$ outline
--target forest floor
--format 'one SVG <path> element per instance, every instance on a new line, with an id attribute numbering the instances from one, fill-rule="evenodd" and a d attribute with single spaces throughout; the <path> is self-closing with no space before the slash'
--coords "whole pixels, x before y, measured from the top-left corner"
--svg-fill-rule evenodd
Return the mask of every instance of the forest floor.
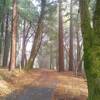
<path id="1" fill-rule="evenodd" d="M 27 71 L 21 71 L 17 70 L 13 72 L 10 72 L 4 69 L 0 69 L 0 100 L 86 100 L 87 98 L 88 93 L 87 88 L 86 79 L 85 79 L 81 76 L 75 77 L 75 75 L 71 72 L 65 72 L 59 73 L 55 71 L 43 69 L 35 69 L 31 71 L 25 72 Z"/>

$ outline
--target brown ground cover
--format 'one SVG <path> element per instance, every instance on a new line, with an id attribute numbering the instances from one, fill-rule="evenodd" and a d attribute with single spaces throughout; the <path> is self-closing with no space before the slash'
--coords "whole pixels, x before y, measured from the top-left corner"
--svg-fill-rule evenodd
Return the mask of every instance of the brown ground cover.
<path id="1" fill-rule="evenodd" d="M 16 90 L 20 92 L 22 90 L 27 86 L 28 88 L 28 86 L 37 87 L 49 88 L 53 88 L 54 90 L 53 96 L 52 99 L 55 100 L 86 100 L 88 94 L 86 81 L 83 77 L 79 76 L 80 77 L 75 77 L 75 75 L 71 72 L 67 72 L 59 73 L 55 71 L 51 70 L 41 69 L 35 69 L 31 71 L 21 71 L 17 70 L 13 72 L 8 72 L 7 70 L 1 69 L 0 72 L 0 96 L 5 96 Z"/>

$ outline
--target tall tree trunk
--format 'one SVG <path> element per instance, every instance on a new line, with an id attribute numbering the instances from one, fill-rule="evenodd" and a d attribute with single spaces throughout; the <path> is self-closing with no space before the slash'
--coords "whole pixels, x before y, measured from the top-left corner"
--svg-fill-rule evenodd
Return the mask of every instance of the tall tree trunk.
<path id="1" fill-rule="evenodd" d="M 80 4 L 81 20 L 81 24 L 83 36 L 84 42 L 84 62 L 85 70 L 87 78 L 88 88 L 88 100 L 99 100 L 100 98 L 100 55 L 99 57 L 100 51 L 100 0 L 97 0 L 96 9 L 94 14 L 95 18 L 94 16 L 95 21 L 94 19 L 94 25 L 97 27 L 93 29 L 99 30 L 97 32 L 96 30 L 94 35 L 93 33 L 93 32 L 91 28 L 90 21 L 91 23 L 90 18 L 88 7 L 89 7 L 88 4 L 88 0 L 80 0 Z M 93 38 L 93 34 L 94 36 L 94 40 L 93 40 L 92 36 Z"/>
<path id="2" fill-rule="evenodd" d="M 95 78 L 94 76 L 95 82 L 96 83 L 92 85 L 95 86 L 93 97 L 93 100 L 99 100 L 100 98 L 100 0 L 96 0 L 96 8 L 95 9 L 93 21 L 95 23 L 93 23 L 95 35 L 94 33 L 95 37 L 94 35 L 94 44 L 92 52 L 93 52 L 93 66 L 94 72 Z"/>
<path id="3" fill-rule="evenodd" d="M 25 31 L 26 21 L 24 19 L 24 23 L 23 34 L 23 39 L 22 52 L 21 65 L 23 68 L 25 65 L 25 50 L 26 52 L 25 42 L 26 38 L 25 37 Z"/>
<path id="4" fill-rule="evenodd" d="M 12 32 L 11 36 L 12 34 L 11 39 L 11 50 L 10 55 L 11 53 L 10 58 L 9 70 L 14 70 L 16 66 L 16 41 L 17 27 L 17 18 L 18 20 L 17 11 L 17 0 L 13 0 L 13 10 L 12 23 Z"/>
<path id="5" fill-rule="evenodd" d="M 82 49 L 82 45 L 84 44 L 79 45 L 81 44 L 78 44 L 77 51 L 77 65 L 78 69 L 77 70 L 80 74 L 82 72 L 82 68 L 83 56 L 81 53 Z M 78 36 L 78 38 L 79 38 L 79 37 Z M 78 42 L 78 41 L 77 40 L 77 42 Z"/>
<path id="6" fill-rule="evenodd" d="M 2 65 L 2 59 L 3 61 L 2 57 L 3 59 L 3 53 L 2 55 L 3 51 L 3 45 L 4 33 L 3 35 L 4 31 L 4 18 L 3 18 L 1 23 L 1 27 L 0 40 L 0 65 Z"/>
<path id="7" fill-rule="evenodd" d="M 1 3 L 0 6 L 0 65 L 2 65 L 2 59 L 3 61 L 2 57 L 3 59 L 3 54 L 2 56 L 3 52 L 3 37 L 4 33 L 3 35 L 4 31 L 4 24 L 5 16 L 6 4 L 6 0 L 1 0 L 0 3 Z"/>
<path id="8" fill-rule="evenodd" d="M 36 31 L 34 41 L 32 47 L 31 54 L 29 59 L 26 65 L 26 69 L 30 69 L 33 68 L 33 65 L 38 52 L 40 47 L 42 38 L 43 28 L 43 21 L 45 13 L 46 0 L 41 0 L 41 12 L 38 22 Z"/>
<path id="9" fill-rule="evenodd" d="M 76 67 L 77 71 L 78 71 L 80 59 L 80 45 L 79 38 L 79 34 L 80 33 L 76 32 L 77 38 L 77 66 Z"/>
<path id="10" fill-rule="evenodd" d="M 62 11 L 62 0 L 59 0 L 59 64 L 58 68 L 59 66 L 58 70 L 59 72 L 64 71 L 64 50 L 63 37 L 63 24 Z"/>
<path id="11" fill-rule="evenodd" d="M 51 70 L 53 66 L 52 65 L 52 60 L 53 59 L 52 55 L 53 57 L 52 52 L 52 44 L 50 44 L 50 68 Z"/>
<path id="12" fill-rule="evenodd" d="M 6 23 L 5 36 L 5 44 L 4 49 L 3 62 L 3 66 L 6 67 L 7 67 L 9 54 L 10 44 L 10 32 L 8 31 L 9 25 L 9 11 L 7 11 L 6 18 Z"/>
<path id="13" fill-rule="evenodd" d="M 68 71 L 68 67 L 69 57 L 69 51 L 67 47 L 64 47 L 66 52 L 66 68 Z"/>
<path id="14" fill-rule="evenodd" d="M 59 57 L 58 56 L 58 51 L 57 49 L 56 56 L 56 70 L 58 70 L 58 65 L 59 67 L 58 60 Z"/>
<path id="15" fill-rule="evenodd" d="M 82 56 L 81 52 L 82 50 L 82 46 L 83 44 L 80 45 L 80 40 L 79 27 L 80 29 L 79 20 L 79 11 L 77 15 L 77 19 L 76 22 L 77 20 L 76 24 L 77 23 L 76 27 L 77 25 L 76 29 L 77 27 L 76 31 L 77 43 L 77 60 L 76 71 L 80 73 L 82 72 L 82 66 L 81 65 L 83 64 L 81 64 L 83 60 L 82 59 L 81 54 Z"/>
<path id="16" fill-rule="evenodd" d="M 69 71 L 73 71 L 73 24 L 72 11 L 72 6 L 73 8 L 72 1 L 74 0 L 71 0 L 70 7 L 70 43 L 69 56 Z"/>

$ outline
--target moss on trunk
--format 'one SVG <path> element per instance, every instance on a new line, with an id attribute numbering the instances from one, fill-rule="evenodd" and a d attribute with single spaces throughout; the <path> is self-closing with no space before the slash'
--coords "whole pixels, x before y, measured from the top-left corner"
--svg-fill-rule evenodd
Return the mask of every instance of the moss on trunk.
<path id="1" fill-rule="evenodd" d="M 80 4 L 81 18 L 81 26 L 83 35 L 84 43 L 84 63 L 87 79 L 88 87 L 88 91 L 89 95 L 88 96 L 88 100 L 99 100 L 100 98 L 100 46 L 97 44 L 100 44 L 100 39 L 99 41 L 98 37 L 100 33 L 99 31 L 99 34 L 97 35 L 95 32 L 97 31 L 93 31 L 92 27 L 91 29 L 90 21 L 90 17 L 88 7 L 89 7 L 88 5 L 88 1 L 86 0 L 80 0 Z M 100 13 L 100 10 L 99 11 Z"/>

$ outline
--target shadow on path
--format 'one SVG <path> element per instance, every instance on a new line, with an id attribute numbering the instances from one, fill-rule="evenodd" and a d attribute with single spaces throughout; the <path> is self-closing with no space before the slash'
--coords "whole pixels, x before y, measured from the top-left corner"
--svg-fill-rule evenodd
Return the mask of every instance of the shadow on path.
<path id="1" fill-rule="evenodd" d="M 25 87 L 24 89 L 18 92 L 19 91 L 14 91 L 10 94 L 5 97 L 0 97 L 0 100 L 52 100 L 53 93 L 53 89 L 51 88 L 47 88 L 33 87 Z"/>

